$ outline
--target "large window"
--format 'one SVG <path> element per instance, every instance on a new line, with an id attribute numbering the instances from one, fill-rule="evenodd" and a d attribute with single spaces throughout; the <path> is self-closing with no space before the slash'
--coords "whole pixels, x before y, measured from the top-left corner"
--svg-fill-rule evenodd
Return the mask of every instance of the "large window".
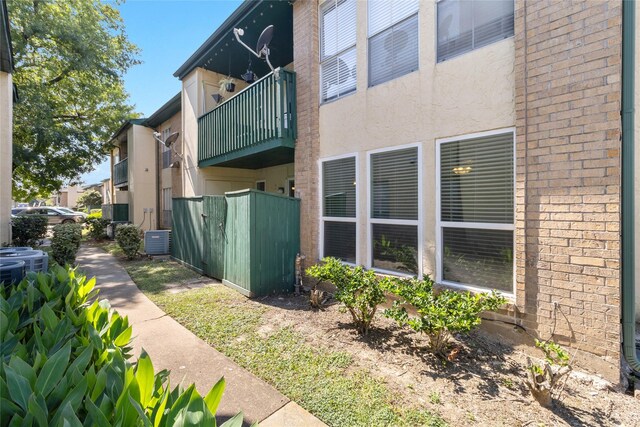
<path id="1" fill-rule="evenodd" d="M 419 193 L 419 156 L 417 147 L 379 152 L 370 154 L 370 215 L 369 219 L 370 233 L 371 266 L 376 269 L 415 275 L 420 273 L 420 261 L 418 231 L 419 213 L 418 197 Z"/>
<path id="2" fill-rule="evenodd" d="M 326 101 L 337 98 L 354 91 L 356 87 L 356 0 L 328 0 L 322 6 L 320 12 L 320 44 L 321 62 L 320 66 L 321 82 L 321 101 Z"/>
<path id="3" fill-rule="evenodd" d="M 169 168 L 171 164 L 171 148 L 166 146 L 162 143 L 162 169 Z M 161 136 L 162 141 L 166 141 L 168 137 L 171 133 L 171 128 L 169 127 L 162 131 Z"/>
<path id="4" fill-rule="evenodd" d="M 162 202 L 163 214 L 162 218 L 163 222 L 163 228 L 171 228 L 172 220 L 172 190 L 169 186 L 169 188 L 162 188 Z"/>
<path id="5" fill-rule="evenodd" d="M 514 242 L 514 136 L 512 131 L 496 133 L 485 133 L 466 139 L 439 141 L 439 175 L 440 181 L 438 223 L 438 281 L 448 283 L 483 288 L 496 289 L 509 293 L 513 293 Z"/>
<path id="6" fill-rule="evenodd" d="M 322 164 L 322 215 L 323 219 L 322 256 L 330 256 L 338 258 L 346 262 L 356 263 L 356 158 L 352 156 L 343 158 L 325 161 Z"/>
<path id="7" fill-rule="evenodd" d="M 437 5 L 437 28 L 438 50 L 438 62 L 445 60 L 514 35 L 514 0 L 440 0 Z"/>
<path id="8" fill-rule="evenodd" d="M 369 66 L 369 86 L 373 86 L 402 76 L 418 69 L 418 0 L 370 0 L 368 4 Z"/>

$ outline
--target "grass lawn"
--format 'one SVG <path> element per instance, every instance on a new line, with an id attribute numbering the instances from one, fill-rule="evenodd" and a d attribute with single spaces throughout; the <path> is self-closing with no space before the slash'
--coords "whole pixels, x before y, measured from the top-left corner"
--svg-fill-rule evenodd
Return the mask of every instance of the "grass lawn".
<path id="1" fill-rule="evenodd" d="M 266 381 L 329 425 L 336 426 L 419 426 L 446 426 L 445 422 L 437 414 L 405 405 L 401 396 L 393 392 L 369 371 L 358 367 L 348 353 L 332 349 L 313 346 L 305 342 L 304 338 L 290 327 L 275 326 L 264 321 L 264 314 L 271 308 L 250 301 L 236 292 L 222 286 L 215 286 L 173 294 L 163 291 L 163 284 L 174 283 L 196 277 L 196 273 L 174 262 L 133 261 L 122 263 L 140 289 L 167 313 L 205 341 L 239 364 Z"/>

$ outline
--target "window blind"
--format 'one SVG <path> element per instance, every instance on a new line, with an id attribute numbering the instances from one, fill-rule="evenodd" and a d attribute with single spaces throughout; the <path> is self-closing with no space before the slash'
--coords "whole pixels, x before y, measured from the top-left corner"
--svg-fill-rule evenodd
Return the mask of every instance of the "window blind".
<path id="1" fill-rule="evenodd" d="M 347 262 L 356 263 L 356 222 L 346 222 L 324 221 L 324 245 L 323 256 L 328 256 L 335 257 Z"/>
<path id="2" fill-rule="evenodd" d="M 514 171 L 513 133 L 508 133 L 487 137 L 444 143 L 440 147 L 441 222 L 467 222 L 512 224 L 514 212 Z"/>
<path id="3" fill-rule="evenodd" d="M 356 53 L 355 49 L 356 39 L 356 0 L 335 0 L 326 2 L 320 10 L 321 20 L 320 50 L 321 54 L 321 95 L 323 101 L 338 97 L 356 89 Z"/>
<path id="4" fill-rule="evenodd" d="M 442 61 L 514 35 L 514 0 L 442 0 L 437 4 L 438 61 Z"/>
<path id="5" fill-rule="evenodd" d="M 323 162 L 323 215 L 329 217 L 356 217 L 356 196 L 355 157 L 346 158 Z"/>
<path id="6" fill-rule="evenodd" d="M 418 69 L 418 44 L 418 14 L 414 15 L 369 38 L 369 86 L 373 86 L 396 78 L 409 73 Z"/>
<path id="7" fill-rule="evenodd" d="M 372 36 L 382 31 L 416 13 L 419 7 L 419 0 L 369 0 L 368 5 L 368 35 Z"/>
<path id="8" fill-rule="evenodd" d="M 372 218 L 418 220 L 418 148 L 409 148 L 400 150 L 371 154 L 371 172 Z"/>

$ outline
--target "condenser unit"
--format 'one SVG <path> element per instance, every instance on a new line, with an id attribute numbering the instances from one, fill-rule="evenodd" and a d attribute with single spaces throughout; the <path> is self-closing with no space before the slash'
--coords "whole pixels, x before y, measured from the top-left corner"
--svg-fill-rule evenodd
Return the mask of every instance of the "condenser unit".
<path id="1" fill-rule="evenodd" d="M 151 255 L 164 255 L 169 254 L 170 250 L 170 230 L 150 230 L 144 232 L 144 249 L 146 254 Z"/>
<path id="2" fill-rule="evenodd" d="M 23 261 L 10 260 L 0 259 L 0 283 L 7 285 L 14 283 L 20 282 L 25 274 L 25 262 Z"/>
<path id="3" fill-rule="evenodd" d="M 22 250 L 24 251 L 10 252 L 0 252 L 0 260 L 13 261 L 25 261 L 25 270 L 28 272 L 32 271 L 35 272 L 47 272 L 48 268 L 48 254 L 40 250 Z"/>

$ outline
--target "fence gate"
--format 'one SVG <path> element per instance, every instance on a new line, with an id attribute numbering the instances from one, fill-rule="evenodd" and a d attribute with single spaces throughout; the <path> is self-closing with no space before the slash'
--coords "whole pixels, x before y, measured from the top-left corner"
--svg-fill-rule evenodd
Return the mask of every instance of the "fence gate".
<path id="1" fill-rule="evenodd" d="M 172 208 L 172 238 L 171 253 L 173 257 L 178 259 L 203 273 L 203 230 L 203 197 L 196 197 L 194 198 L 174 198 Z"/>
<path id="2" fill-rule="evenodd" d="M 222 280 L 224 277 L 224 259 L 227 242 L 227 237 L 225 233 L 226 221 L 226 201 L 224 196 L 203 196 L 203 270 L 205 275 Z"/>

